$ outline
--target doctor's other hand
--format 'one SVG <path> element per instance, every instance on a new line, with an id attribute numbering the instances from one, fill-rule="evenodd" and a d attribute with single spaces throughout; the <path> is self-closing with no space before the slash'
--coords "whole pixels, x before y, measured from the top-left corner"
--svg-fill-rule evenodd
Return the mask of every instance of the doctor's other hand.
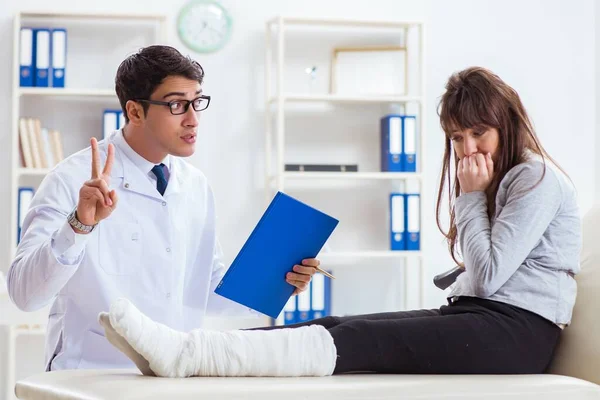
<path id="1" fill-rule="evenodd" d="M 286 281 L 290 284 L 296 288 L 292 295 L 297 295 L 304 291 L 308 289 L 312 277 L 317 271 L 316 267 L 320 266 L 320 261 L 316 259 L 306 259 L 302 261 L 302 265 L 294 265 L 291 272 L 286 273 Z"/>
<path id="2" fill-rule="evenodd" d="M 114 145 L 109 143 L 108 152 L 104 168 L 102 167 L 96 138 L 91 138 L 91 144 L 92 158 L 91 179 L 85 182 L 80 191 L 76 214 L 77 219 L 83 224 L 88 225 L 95 225 L 100 221 L 108 217 L 116 207 L 118 199 L 115 190 L 109 190 L 111 169 L 114 161 Z"/>

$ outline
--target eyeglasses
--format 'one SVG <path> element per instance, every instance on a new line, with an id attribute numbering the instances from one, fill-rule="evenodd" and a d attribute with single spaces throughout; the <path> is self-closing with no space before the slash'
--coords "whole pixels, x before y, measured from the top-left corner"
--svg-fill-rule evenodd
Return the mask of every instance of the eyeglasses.
<path id="1" fill-rule="evenodd" d="M 174 100 L 169 102 L 165 102 L 152 100 L 141 99 L 137 99 L 134 101 L 149 103 L 147 104 L 161 105 L 169 107 L 171 114 L 176 115 L 180 115 L 186 113 L 191 105 L 196 112 L 202 111 L 208 108 L 209 104 L 210 104 L 211 96 L 203 95 L 190 101 L 186 100 Z"/>

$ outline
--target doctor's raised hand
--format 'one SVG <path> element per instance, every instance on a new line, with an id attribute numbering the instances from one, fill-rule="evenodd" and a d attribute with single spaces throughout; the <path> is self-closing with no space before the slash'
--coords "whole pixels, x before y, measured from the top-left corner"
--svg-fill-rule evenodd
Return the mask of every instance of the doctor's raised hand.
<path id="1" fill-rule="evenodd" d="M 79 199 L 76 212 L 75 217 L 81 224 L 88 226 L 93 226 L 102 220 L 108 217 L 116 207 L 118 199 L 115 190 L 109 190 L 111 168 L 114 160 L 114 145 L 109 143 L 108 152 L 104 168 L 102 167 L 96 138 L 91 138 L 91 144 L 92 158 L 91 179 L 85 182 L 79 192 Z M 89 233 L 89 231 L 72 228 L 79 233 Z"/>

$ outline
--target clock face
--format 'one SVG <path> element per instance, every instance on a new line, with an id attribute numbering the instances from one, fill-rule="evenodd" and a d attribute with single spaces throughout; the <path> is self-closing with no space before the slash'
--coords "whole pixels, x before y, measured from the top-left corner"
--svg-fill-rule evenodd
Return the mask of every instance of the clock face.
<path id="1" fill-rule="evenodd" d="M 222 48 L 227 42 L 230 36 L 232 28 L 232 23 L 231 18 L 227 12 L 221 5 L 214 1 L 206 0 L 195 0 L 187 4 L 180 12 L 177 23 L 179 37 L 186 46 L 197 52 L 204 53 L 208 53 L 216 51 Z"/>

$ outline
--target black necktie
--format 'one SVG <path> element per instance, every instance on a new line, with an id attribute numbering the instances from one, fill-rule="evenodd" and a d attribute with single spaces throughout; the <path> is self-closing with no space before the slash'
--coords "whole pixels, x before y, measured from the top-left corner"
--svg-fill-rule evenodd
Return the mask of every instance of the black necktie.
<path id="1" fill-rule="evenodd" d="M 165 177 L 164 170 L 165 165 L 161 163 L 160 165 L 156 165 L 152 168 L 152 172 L 153 172 L 157 179 L 157 189 L 160 194 L 163 196 L 167 186 L 167 181 Z"/>

